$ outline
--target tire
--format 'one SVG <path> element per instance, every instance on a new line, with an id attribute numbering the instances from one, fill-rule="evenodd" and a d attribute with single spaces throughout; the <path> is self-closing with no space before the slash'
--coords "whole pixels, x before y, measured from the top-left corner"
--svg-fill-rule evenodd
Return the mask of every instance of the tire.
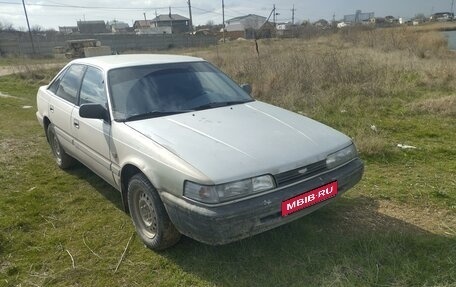
<path id="1" fill-rule="evenodd" d="M 135 174 L 130 180 L 128 184 L 128 204 L 131 217 L 137 233 L 148 248 L 156 251 L 165 249 L 174 245 L 179 241 L 181 235 L 174 226 L 169 217 L 156 189 L 151 184 L 144 174 Z"/>
<path id="2" fill-rule="evenodd" d="M 75 164 L 75 159 L 68 155 L 63 148 L 60 143 L 55 133 L 54 124 L 50 123 L 47 129 L 47 137 L 52 150 L 53 156 L 59 168 L 63 169 L 67 169 L 71 167 Z"/>

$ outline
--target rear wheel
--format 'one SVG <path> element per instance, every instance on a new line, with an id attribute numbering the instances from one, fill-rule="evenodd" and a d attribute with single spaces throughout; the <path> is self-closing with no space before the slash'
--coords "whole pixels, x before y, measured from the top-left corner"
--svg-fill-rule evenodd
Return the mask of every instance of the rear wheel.
<path id="1" fill-rule="evenodd" d="M 75 162 L 75 161 L 72 157 L 68 155 L 62 147 L 55 133 L 54 125 L 51 122 L 48 126 L 47 131 L 47 135 L 50 146 L 55 160 L 58 166 L 62 169 L 67 169 L 73 166 Z"/>
<path id="2" fill-rule="evenodd" d="M 176 244 L 179 240 L 181 235 L 171 222 L 157 191 L 143 174 L 137 174 L 132 177 L 128 185 L 128 202 L 130 213 L 138 235 L 139 235 L 146 246 L 153 250 L 163 250 Z"/>

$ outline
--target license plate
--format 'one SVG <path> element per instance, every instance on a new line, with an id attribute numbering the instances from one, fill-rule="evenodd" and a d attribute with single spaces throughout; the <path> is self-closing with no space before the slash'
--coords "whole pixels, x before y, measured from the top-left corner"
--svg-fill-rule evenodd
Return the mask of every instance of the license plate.
<path id="1" fill-rule="evenodd" d="M 293 213 L 306 208 L 327 200 L 336 196 L 338 192 L 337 180 L 326 185 L 317 188 L 299 195 L 287 200 L 283 201 L 281 207 L 282 212 L 282 216 L 286 216 Z"/>

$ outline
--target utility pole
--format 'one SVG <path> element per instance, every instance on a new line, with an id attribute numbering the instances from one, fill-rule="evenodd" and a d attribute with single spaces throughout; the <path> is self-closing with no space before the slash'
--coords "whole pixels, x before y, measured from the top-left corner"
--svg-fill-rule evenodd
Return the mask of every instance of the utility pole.
<path id="1" fill-rule="evenodd" d="M 294 6 L 294 5 L 293 3 L 293 8 L 291 9 L 292 13 L 292 25 L 294 25 L 294 21 L 295 11 L 296 10 Z"/>
<path id="2" fill-rule="evenodd" d="M 191 0 L 188 0 L 187 3 L 188 3 L 189 11 L 189 19 L 190 17 L 189 25 L 189 29 L 190 27 L 189 31 L 192 32 L 193 32 L 193 26 L 192 15 L 191 4 Z"/>
<path id="3" fill-rule="evenodd" d="M 143 16 L 144 14 L 144 20 L 147 21 L 146 18 L 146 13 L 144 11 Z"/>
<path id="4" fill-rule="evenodd" d="M 223 33 L 222 31 L 223 35 L 223 43 L 225 43 L 225 19 L 224 6 L 225 8 L 224 4 L 224 0 L 222 0 L 222 21 L 223 21 L 222 25 Z"/>
<path id="5" fill-rule="evenodd" d="M 173 20 L 171 10 L 171 6 L 169 6 L 169 16 L 171 23 L 171 34 L 173 34 Z"/>
<path id="6" fill-rule="evenodd" d="M 276 21 L 276 11 L 275 4 L 273 4 L 273 21 L 275 27 Z"/>
<path id="7" fill-rule="evenodd" d="M 22 2 L 26 18 L 27 26 L 28 26 L 28 30 L 31 42 L 33 54 L 36 54 L 34 44 L 32 35 L 30 26 L 28 17 L 25 4 L 24 0 L 22 0 Z"/>
<path id="8" fill-rule="evenodd" d="M 155 20 L 155 26 L 157 29 L 158 25 L 157 23 L 158 19 L 158 14 L 156 8 L 155 11 L 155 17 L 156 15 Z"/>
<path id="9" fill-rule="evenodd" d="M 451 13 L 455 14 L 454 13 L 454 0 L 452 0 L 451 9 Z"/>

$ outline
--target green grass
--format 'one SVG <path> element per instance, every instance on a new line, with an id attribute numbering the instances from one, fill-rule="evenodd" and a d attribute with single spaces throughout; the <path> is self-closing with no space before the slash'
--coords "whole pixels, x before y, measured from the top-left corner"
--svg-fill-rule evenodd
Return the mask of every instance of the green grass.
<path id="1" fill-rule="evenodd" d="M 234 43 L 198 52 L 208 59 L 227 59 L 216 63 L 240 82 L 252 82 L 255 97 L 307 114 L 352 136 L 360 149 L 366 167 L 364 179 L 339 201 L 293 223 L 239 242 L 217 247 L 208 246 L 186 238 L 173 248 L 159 253 L 146 249 L 135 235 L 129 216 L 122 211 L 119 194 L 86 168 L 80 165 L 67 172 L 59 170 L 54 163 L 43 132 L 35 117 L 35 96 L 38 86 L 47 82 L 55 71 L 0 77 L 0 91 L 16 98 L 0 98 L 0 181 L 2 187 L 0 197 L 0 286 L 456 286 L 456 131 L 456 123 L 450 102 L 445 113 L 439 108 L 422 108 L 435 103 L 431 99 L 445 99 L 455 94 L 456 84 L 432 76 L 429 59 L 406 58 L 396 62 L 395 54 L 385 54 L 384 58 L 393 57 L 387 69 L 368 56 L 379 52 L 348 47 L 349 51 L 363 53 L 370 65 L 364 72 L 375 71 L 376 77 L 362 76 L 358 70 L 352 72 L 364 79 L 349 79 L 336 74 L 328 84 L 318 75 L 322 71 L 327 71 L 335 62 L 319 62 L 327 67 L 311 67 L 314 74 L 306 74 L 312 80 L 306 88 L 286 83 L 295 75 L 275 75 L 268 67 L 281 71 L 280 60 L 286 70 L 290 67 L 289 60 L 302 56 L 281 54 L 277 61 L 262 65 L 262 74 L 247 66 L 238 67 L 238 60 L 229 61 L 234 53 L 250 48 L 250 43 Z M 278 51 L 284 46 L 299 50 L 306 46 L 309 54 L 304 60 L 312 61 L 312 53 L 323 53 L 321 48 L 325 39 L 315 42 L 285 41 L 260 44 L 260 51 Z M 343 51 L 333 55 L 330 49 L 325 55 L 332 55 L 342 70 L 355 66 Z M 450 55 L 442 61 L 450 66 L 456 64 L 456 58 Z M 397 148 L 398 143 L 416 146 L 418 149 L 404 150 Z M 133 237 L 116 273 L 116 268 L 131 236 Z M 448 77 L 456 77 L 454 69 L 447 69 Z M 274 61 L 272 55 L 266 54 L 262 60 Z M 403 65 L 413 65 L 413 70 L 403 70 Z M 302 98 L 296 97 L 300 88 L 304 90 Z M 369 87 L 378 94 L 368 94 Z M 296 96 L 280 98 L 288 93 Z M 241 58 L 245 62 L 258 60 Z M 34 108 L 23 109 L 27 104 Z M 370 129 L 375 124 L 377 131 Z"/>

